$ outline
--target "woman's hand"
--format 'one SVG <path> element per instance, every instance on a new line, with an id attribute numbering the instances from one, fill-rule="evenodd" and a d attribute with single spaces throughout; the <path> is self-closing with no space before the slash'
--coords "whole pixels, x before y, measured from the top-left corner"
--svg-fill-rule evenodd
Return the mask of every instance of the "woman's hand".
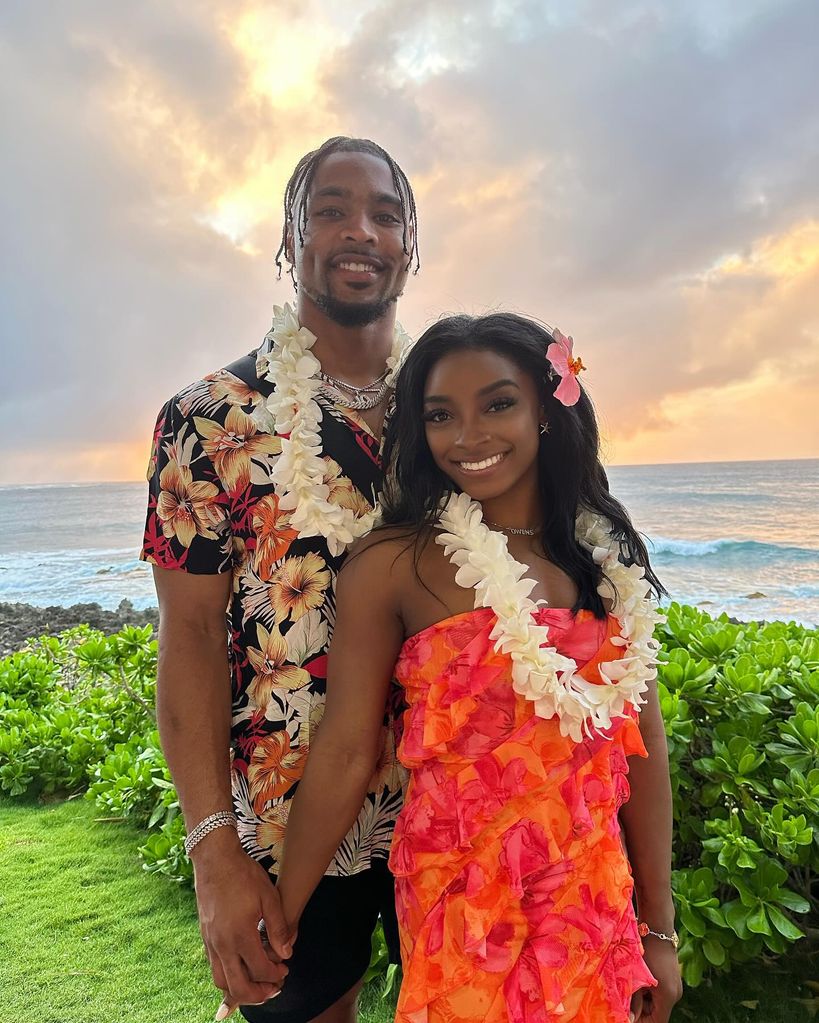
<path id="1" fill-rule="evenodd" d="M 275 964 L 281 964 L 281 958 L 272 948 L 268 939 L 266 925 L 264 920 L 259 920 L 258 929 L 264 951 L 270 961 Z M 217 1011 L 215 1018 L 216 1023 L 221 1023 L 229 1017 L 238 1009 L 239 1005 L 235 1001 L 234 1003 L 226 993 Z M 291 952 L 297 936 L 297 925 L 287 925 L 282 933 L 283 940 L 287 942 L 287 947 Z"/>
<path id="2" fill-rule="evenodd" d="M 649 936 L 645 939 L 644 950 L 644 961 L 659 984 L 654 988 L 643 988 L 633 996 L 631 1004 L 631 1020 L 635 1023 L 668 1023 L 674 1006 L 682 997 L 682 982 L 677 954 L 672 944 Z"/>

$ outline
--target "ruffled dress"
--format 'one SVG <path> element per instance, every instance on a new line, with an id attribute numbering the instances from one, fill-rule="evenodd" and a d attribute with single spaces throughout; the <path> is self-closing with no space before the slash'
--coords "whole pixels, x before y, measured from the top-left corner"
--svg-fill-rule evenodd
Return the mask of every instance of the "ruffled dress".
<path id="1" fill-rule="evenodd" d="M 633 883 L 621 838 L 617 812 L 628 796 L 627 756 L 646 754 L 635 719 L 621 717 L 606 734 L 577 743 L 561 736 L 557 721 L 536 717 L 532 703 L 512 691 L 510 658 L 495 651 L 489 635 L 496 618 L 488 607 L 451 617 L 406 640 L 396 670 L 408 703 L 398 757 L 411 772 L 405 803 L 396 826 L 390 860 L 395 879 L 404 976 L 395 1020 L 402 1023 L 627 1023 L 632 992 L 656 984 L 644 962 L 631 899 Z M 623 655 L 610 639 L 620 631 L 615 619 L 600 620 L 587 613 L 546 608 L 536 611 L 537 623 L 549 626 L 550 643 L 575 660 L 585 679 L 601 682 L 595 666 Z"/>

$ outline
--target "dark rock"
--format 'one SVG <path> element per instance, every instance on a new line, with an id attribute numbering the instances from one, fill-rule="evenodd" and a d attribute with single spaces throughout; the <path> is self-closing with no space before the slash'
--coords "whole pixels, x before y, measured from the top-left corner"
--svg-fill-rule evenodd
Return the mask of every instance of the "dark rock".
<path id="1" fill-rule="evenodd" d="M 149 623 L 158 628 L 158 609 L 153 607 L 139 612 L 127 598 L 121 602 L 115 611 L 104 610 L 98 603 L 77 604 L 69 607 L 53 606 L 43 608 L 21 603 L 0 603 L 0 656 L 4 656 L 23 647 L 28 639 L 42 635 L 53 635 L 78 625 L 86 624 L 107 634 L 113 633 L 128 625 L 142 626 Z"/>

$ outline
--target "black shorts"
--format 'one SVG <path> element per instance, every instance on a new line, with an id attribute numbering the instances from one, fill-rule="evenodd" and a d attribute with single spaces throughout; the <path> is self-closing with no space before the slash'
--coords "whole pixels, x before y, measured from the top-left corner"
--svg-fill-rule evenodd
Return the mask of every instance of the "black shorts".
<path id="1" fill-rule="evenodd" d="M 302 915 L 292 957 L 287 962 L 289 972 L 280 994 L 262 1005 L 241 1007 L 242 1015 L 251 1023 L 307 1023 L 333 1004 L 361 980 L 370 962 L 372 934 L 380 914 L 392 962 L 400 962 L 393 879 L 385 860 L 374 860 L 371 868 L 350 877 L 323 877 Z"/>

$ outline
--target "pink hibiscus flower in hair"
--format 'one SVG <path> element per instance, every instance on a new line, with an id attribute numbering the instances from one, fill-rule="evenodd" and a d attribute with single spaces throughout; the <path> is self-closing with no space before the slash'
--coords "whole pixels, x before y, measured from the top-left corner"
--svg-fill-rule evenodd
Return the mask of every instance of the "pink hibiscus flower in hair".
<path id="1" fill-rule="evenodd" d="M 554 397 L 566 406 L 571 406 L 577 403 L 581 394 L 577 375 L 585 368 L 580 357 L 573 357 L 573 340 L 571 336 L 567 337 L 555 328 L 552 333 L 553 341 L 547 348 L 546 357 L 556 373 L 561 377 L 561 381 L 554 393 Z"/>

